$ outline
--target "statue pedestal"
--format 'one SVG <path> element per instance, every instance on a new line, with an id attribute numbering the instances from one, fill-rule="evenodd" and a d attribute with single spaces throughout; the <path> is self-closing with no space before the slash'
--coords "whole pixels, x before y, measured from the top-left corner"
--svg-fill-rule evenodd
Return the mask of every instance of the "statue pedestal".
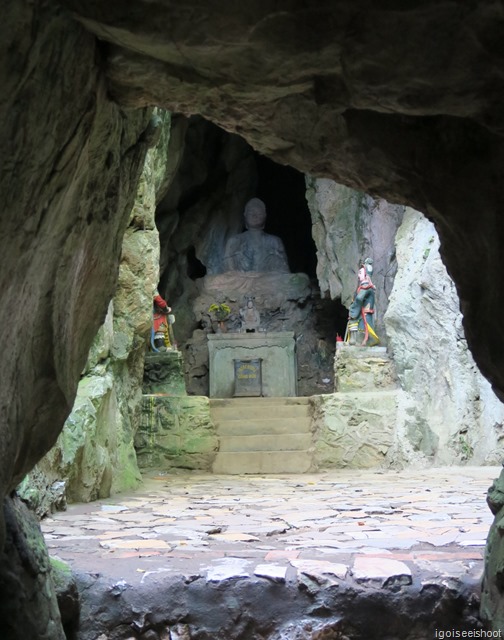
<path id="1" fill-rule="evenodd" d="M 145 357 L 143 385 L 143 394 L 160 394 L 176 396 L 183 396 L 187 395 L 185 387 L 184 377 L 182 367 L 182 357 L 180 352 L 176 351 L 168 351 L 156 353 L 147 353 Z"/>
<path id="2" fill-rule="evenodd" d="M 396 377 L 392 363 L 385 347 L 361 347 L 339 343 L 343 346 L 337 347 L 334 368 L 335 391 L 342 392 L 393 390 L 397 388 Z"/>
<path id="3" fill-rule="evenodd" d="M 271 332 L 208 334 L 209 362 L 210 369 L 209 376 L 209 396 L 217 398 L 229 398 L 235 396 L 235 361 L 261 360 L 261 388 L 263 396 L 278 397 L 296 396 L 297 390 L 297 377 L 294 332 Z M 239 395 L 243 395 L 243 390 L 239 390 Z M 250 395 L 258 395 L 255 391 Z"/>

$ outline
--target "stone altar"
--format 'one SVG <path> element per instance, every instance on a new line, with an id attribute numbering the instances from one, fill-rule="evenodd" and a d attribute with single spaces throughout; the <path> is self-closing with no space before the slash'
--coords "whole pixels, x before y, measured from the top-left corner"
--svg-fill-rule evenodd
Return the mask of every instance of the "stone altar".
<path id="1" fill-rule="evenodd" d="M 297 388 L 296 342 L 292 330 L 284 332 L 260 332 L 245 334 L 241 333 L 215 334 L 208 334 L 209 364 L 209 396 L 219 398 L 233 397 L 235 393 L 234 382 L 234 360 L 262 359 L 262 396 L 279 397 L 297 396 Z"/>

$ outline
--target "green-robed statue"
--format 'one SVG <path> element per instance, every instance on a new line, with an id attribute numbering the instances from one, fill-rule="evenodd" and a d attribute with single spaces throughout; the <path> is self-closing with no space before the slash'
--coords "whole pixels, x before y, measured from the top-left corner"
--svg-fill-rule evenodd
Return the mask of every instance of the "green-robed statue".
<path id="1" fill-rule="evenodd" d="M 356 345 L 360 342 L 360 346 L 373 346 L 379 343 L 379 338 L 375 331 L 375 292 L 376 288 L 372 281 L 371 277 L 373 270 L 373 260 L 367 257 L 360 265 L 358 273 L 358 287 L 352 303 L 349 310 L 349 317 L 345 339 L 345 342 Z"/>

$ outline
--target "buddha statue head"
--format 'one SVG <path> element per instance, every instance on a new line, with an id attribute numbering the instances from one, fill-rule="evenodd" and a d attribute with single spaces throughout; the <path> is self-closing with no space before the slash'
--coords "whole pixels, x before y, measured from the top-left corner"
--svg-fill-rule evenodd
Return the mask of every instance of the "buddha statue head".
<path id="1" fill-rule="evenodd" d="M 246 203 L 244 211 L 245 225 L 248 230 L 253 230 L 257 229 L 260 230 L 264 229 L 266 218 L 266 208 L 264 202 L 258 198 L 252 198 Z"/>

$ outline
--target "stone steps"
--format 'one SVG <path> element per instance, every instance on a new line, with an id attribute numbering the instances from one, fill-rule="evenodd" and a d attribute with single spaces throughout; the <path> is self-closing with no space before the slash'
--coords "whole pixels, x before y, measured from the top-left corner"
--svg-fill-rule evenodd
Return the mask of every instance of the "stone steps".
<path id="1" fill-rule="evenodd" d="M 268 435 L 299 434 L 310 433 L 311 429 L 310 420 L 309 416 L 304 417 L 276 418 L 259 417 L 251 419 L 228 419 L 224 417 L 214 417 L 212 410 L 212 419 L 218 430 L 219 436 L 251 436 L 264 434 Z"/>
<path id="2" fill-rule="evenodd" d="M 263 451 L 255 451 L 251 452 L 219 452 L 216 457 L 212 470 L 214 474 L 231 474 L 235 475 L 246 474 L 270 474 L 293 473 L 305 473 L 310 470 L 312 459 L 310 452 L 306 451 L 293 451 L 285 452 Z"/>
<path id="3" fill-rule="evenodd" d="M 239 411 L 245 420 L 248 414 L 248 421 L 253 421 L 259 419 L 296 419 L 309 417 L 310 408 L 308 404 L 298 405 L 276 405 L 271 403 L 256 406 L 252 405 L 243 405 L 239 407 L 231 409 L 228 407 L 212 407 L 212 416 L 215 422 L 223 421 L 229 420 L 230 411 Z"/>
<path id="4" fill-rule="evenodd" d="M 271 397 L 248 397 L 226 398 L 210 398 L 210 404 L 212 408 L 226 407 L 229 406 L 235 407 L 252 405 L 255 408 L 274 405 L 279 406 L 288 406 L 297 405 L 302 406 L 310 404 L 310 397 Z"/>
<path id="5" fill-rule="evenodd" d="M 307 450 L 311 445 L 311 433 L 289 433 L 282 435 L 259 434 L 253 435 L 246 435 L 220 436 L 220 452 L 266 451 L 272 451 L 279 452 L 296 450 Z"/>
<path id="6" fill-rule="evenodd" d="M 220 444 L 213 466 L 213 472 L 217 474 L 256 474 L 305 473 L 311 468 L 312 462 L 311 446 L 312 442 L 309 398 L 267 398 L 210 399 L 211 417 L 216 426 Z"/>

